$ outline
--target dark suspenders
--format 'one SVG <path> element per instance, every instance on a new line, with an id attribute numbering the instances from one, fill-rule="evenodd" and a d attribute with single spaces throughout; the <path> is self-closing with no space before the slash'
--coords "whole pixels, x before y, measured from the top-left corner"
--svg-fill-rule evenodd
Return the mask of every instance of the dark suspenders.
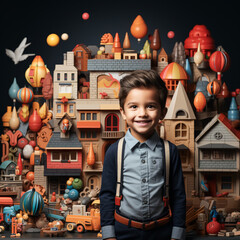
<path id="1" fill-rule="evenodd" d="M 124 137 L 119 140 L 117 152 L 117 180 L 116 189 L 115 204 L 116 206 L 120 206 L 120 204 L 122 197 L 121 191 L 122 177 L 122 168 L 123 160 L 122 162 L 123 154 L 123 149 L 124 141 Z M 165 167 L 166 171 L 165 176 L 164 192 L 165 194 L 163 197 L 164 205 L 165 207 L 168 206 L 169 198 L 169 184 L 170 164 L 170 153 L 169 142 L 165 140 L 163 140 L 164 144 L 165 156 Z"/>

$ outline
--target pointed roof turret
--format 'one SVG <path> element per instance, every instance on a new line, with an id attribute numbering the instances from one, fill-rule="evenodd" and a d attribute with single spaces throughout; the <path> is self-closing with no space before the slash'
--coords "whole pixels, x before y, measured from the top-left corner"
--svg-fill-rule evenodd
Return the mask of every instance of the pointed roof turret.
<path id="1" fill-rule="evenodd" d="M 181 119 L 190 120 L 195 120 L 196 118 L 189 100 L 185 90 L 181 82 L 179 82 L 172 99 L 166 115 L 164 119 L 167 120 L 177 120 Z"/>

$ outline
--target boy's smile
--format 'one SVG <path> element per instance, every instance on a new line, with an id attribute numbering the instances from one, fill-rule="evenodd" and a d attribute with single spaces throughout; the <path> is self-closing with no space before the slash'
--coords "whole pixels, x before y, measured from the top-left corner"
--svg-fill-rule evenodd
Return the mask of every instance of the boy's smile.
<path id="1" fill-rule="evenodd" d="M 153 88 L 145 88 L 135 88 L 130 91 L 126 98 L 124 105 L 124 109 L 121 108 L 120 110 L 124 120 L 126 121 L 131 130 L 131 134 L 138 140 L 142 142 L 146 141 L 153 133 L 159 121 L 164 115 L 165 110 L 162 111 L 159 101 L 158 91 Z"/>

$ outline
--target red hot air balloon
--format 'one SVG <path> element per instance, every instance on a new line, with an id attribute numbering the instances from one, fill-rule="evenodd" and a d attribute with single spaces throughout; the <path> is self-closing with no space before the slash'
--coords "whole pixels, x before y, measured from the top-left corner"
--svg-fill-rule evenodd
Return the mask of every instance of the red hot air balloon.
<path id="1" fill-rule="evenodd" d="M 220 82 L 221 78 L 221 73 L 224 72 L 229 69 L 230 63 L 230 58 L 228 54 L 224 51 L 218 50 L 220 51 L 216 51 L 210 56 L 209 63 L 210 68 L 214 71 L 217 72 L 217 78 Z"/>

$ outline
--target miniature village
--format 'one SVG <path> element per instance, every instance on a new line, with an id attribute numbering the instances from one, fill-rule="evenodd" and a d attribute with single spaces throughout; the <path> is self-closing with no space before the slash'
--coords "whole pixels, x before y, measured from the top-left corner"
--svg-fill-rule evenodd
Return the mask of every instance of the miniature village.
<path id="1" fill-rule="evenodd" d="M 205 25 L 195 25 L 183 41 L 176 43 L 171 53 L 166 53 L 161 43 L 160 35 L 157 28 L 143 45 L 139 53 L 132 49 L 128 32 L 122 40 L 117 33 L 104 33 L 96 46 L 88 46 L 83 43 L 76 43 L 75 47 L 64 53 L 62 63 L 56 63 L 54 71 L 50 72 L 44 59 L 39 55 L 34 56 L 31 65 L 26 67 L 25 77 L 26 81 L 25 87 L 18 85 L 16 76 L 9 90 L 9 97 L 13 100 L 11 106 L 4 106 L 7 112 L 1 117 L 4 131 L 1 135 L 2 151 L 0 167 L 0 234 L 10 231 L 12 237 L 18 237 L 29 232 L 42 232 L 50 236 L 62 236 L 67 232 L 100 231 L 99 193 L 105 153 L 110 145 L 125 135 L 128 127 L 120 115 L 118 99 L 121 78 L 136 70 L 156 70 L 165 83 L 169 93 L 166 105 L 168 112 L 157 128 L 160 137 L 168 140 L 177 145 L 182 163 L 187 201 L 186 230 L 201 235 L 236 236 L 240 235 L 240 113 L 240 89 L 230 93 L 224 79 L 224 72 L 228 70 L 230 65 L 230 57 L 222 46 L 216 46 L 210 32 Z M 138 40 L 147 35 L 147 27 L 140 14 L 131 24 L 131 35 Z M 18 109 L 16 103 L 22 104 Z"/>

